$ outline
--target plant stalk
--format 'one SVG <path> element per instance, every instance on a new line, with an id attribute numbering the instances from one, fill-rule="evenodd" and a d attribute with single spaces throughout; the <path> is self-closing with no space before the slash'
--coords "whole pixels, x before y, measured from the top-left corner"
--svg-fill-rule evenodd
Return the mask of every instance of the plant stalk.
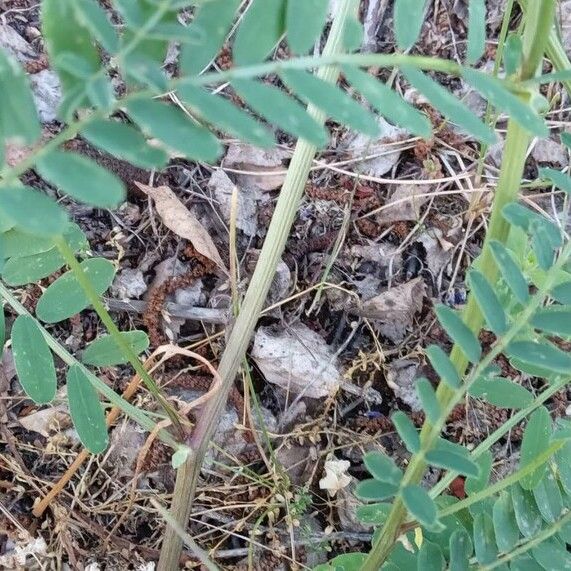
<path id="1" fill-rule="evenodd" d="M 527 149 L 531 140 L 530 134 L 512 119 L 509 119 L 504 156 L 492 209 L 488 231 L 482 249 L 482 253 L 477 263 L 479 269 L 492 284 L 497 280 L 498 270 L 489 247 L 490 241 L 497 240 L 505 244 L 508 237 L 510 226 L 502 215 L 502 209 L 508 203 L 517 199 L 526 159 Z M 519 78 L 523 81 L 534 77 L 543 56 L 553 21 L 555 0 L 538 0 L 535 4 L 534 10 L 529 12 L 524 31 L 524 59 Z M 407 511 L 399 495 L 394 501 L 392 508 L 377 540 L 362 567 L 362 571 L 377 571 L 387 559 L 399 535 Z M 433 445 L 438 435 L 429 421 L 425 421 L 420 434 L 421 442 L 421 452 L 414 455 L 403 477 L 402 486 L 420 483 L 426 467 L 424 455 Z M 463 317 L 465 324 L 477 335 L 483 324 L 483 318 L 474 296 L 470 296 Z M 441 381 L 436 392 L 442 410 L 447 411 L 458 393 Z M 469 363 L 459 346 L 455 344 L 450 355 L 450 359 L 462 377 L 465 373 Z"/>
<path id="2" fill-rule="evenodd" d="M 285 247 L 289 233 L 297 212 L 317 149 L 306 141 L 300 140 L 297 144 L 269 226 L 267 235 L 257 264 L 221 360 L 219 370 L 222 384 L 218 392 L 209 400 L 194 429 L 190 444 L 194 453 L 178 471 L 172 503 L 172 515 L 184 529 L 188 520 L 203 460 L 211 439 L 217 427 L 219 418 L 226 404 L 228 395 L 238 372 L 265 301 L 278 264 Z M 355 5 L 352 0 L 343 0 L 340 4 L 323 53 L 323 57 L 333 57 L 343 49 L 342 40 L 347 19 Z M 171 571 L 177 568 L 183 543 L 172 526 L 167 526 L 157 571 Z M 321 67 L 317 73 L 321 79 L 333 83 L 337 81 L 339 73 L 337 67 Z M 323 112 L 310 105 L 307 112 L 318 124 L 324 124 L 326 118 Z"/>

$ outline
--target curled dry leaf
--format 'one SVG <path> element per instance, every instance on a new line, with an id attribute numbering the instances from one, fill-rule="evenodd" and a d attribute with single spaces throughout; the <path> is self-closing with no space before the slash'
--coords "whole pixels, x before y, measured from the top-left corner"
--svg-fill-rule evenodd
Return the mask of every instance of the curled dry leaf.
<path id="1" fill-rule="evenodd" d="M 411 359 L 399 359 L 392 362 L 387 369 L 386 376 L 387 385 L 392 389 L 396 396 L 406 404 L 414 411 L 419 411 L 423 409 L 415 389 L 416 382 L 419 363 Z"/>
<path id="2" fill-rule="evenodd" d="M 362 303 L 360 307 L 351 308 L 352 313 L 377 321 L 380 333 L 395 343 L 402 341 L 407 332 L 411 328 L 415 314 L 421 309 L 425 295 L 425 285 L 422 278 L 418 277 L 408 282 L 390 289 Z"/>
<path id="3" fill-rule="evenodd" d="M 215 262 L 219 268 L 228 273 L 223 261 L 212 239 L 204 227 L 192 212 L 188 210 L 168 186 L 152 187 L 136 182 L 137 187 L 154 200 L 156 209 L 164 224 L 173 232 L 179 236 L 190 241 L 198 252 Z"/>
<path id="4" fill-rule="evenodd" d="M 38 433 L 47 438 L 55 431 L 59 429 L 61 424 L 62 419 L 67 422 L 69 418 L 67 412 L 67 408 L 63 405 L 59 405 L 57 406 L 43 409 L 18 419 L 20 424 L 27 430 Z"/>

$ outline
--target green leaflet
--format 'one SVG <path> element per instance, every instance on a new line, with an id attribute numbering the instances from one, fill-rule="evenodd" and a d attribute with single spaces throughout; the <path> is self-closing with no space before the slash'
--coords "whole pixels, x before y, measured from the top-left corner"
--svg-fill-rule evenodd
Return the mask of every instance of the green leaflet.
<path id="1" fill-rule="evenodd" d="M 468 571 L 469 567 L 469 559 L 472 553 L 473 549 L 472 543 L 469 535 L 465 529 L 457 529 L 451 536 L 449 541 L 450 563 L 449 567 L 450 571 Z"/>
<path id="2" fill-rule="evenodd" d="M 28 256 L 41 253 L 46 252 L 54 247 L 54 242 L 50 238 L 34 236 L 16 229 L 11 229 L 2 234 L 2 246 L 3 250 L 2 254 L 7 258 Z"/>
<path id="3" fill-rule="evenodd" d="M 200 5 L 190 27 L 200 36 L 200 40 L 194 43 L 184 44 L 181 49 L 180 62 L 182 76 L 194 76 L 199 74 L 217 54 L 222 46 L 234 19 L 240 4 L 240 0 L 211 0 Z"/>
<path id="4" fill-rule="evenodd" d="M 112 335 L 106 335 L 98 338 L 88 345 L 84 351 L 82 356 L 82 360 L 85 364 L 102 367 L 128 363 L 129 359 L 125 356 Z M 126 343 L 130 346 L 134 353 L 139 354 L 146 350 L 149 345 L 149 340 L 147 334 L 142 331 L 128 331 L 120 334 Z"/>
<path id="5" fill-rule="evenodd" d="M 368 111 L 338 87 L 322 80 L 311 73 L 299 70 L 286 70 L 280 74 L 283 80 L 293 93 L 302 99 L 320 109 L 330 117 L 343 125 L 348 126 L 371 137 L 377 137 L 379 133 L 379 127 L 375 116 Z"/>
<path id="6" fill-rule="evenodd" d="M 259 121 L 224 98 L 210 93 L 202 88 L 187 84 L 182 84 L 178 89 L 179 96 L 201 119 L 210 123 L 218 129 L 231 134 L 254 145 L 262 147 L 271 147 L 274 143 L 274 137 L 270 130 Z"/>
<path id="7" fill-rule="evenodd" d="M 57 59 L 61 54 L 68 52 L 72 53 L 88 62 L 93 69 L 99 69 L 101 64 L 97 47 L 92 41 L 89 34 L 78 33 L 78 29 L 82 28 L 81 20 L 78 19 L 76 9 L 76 0 L 43 0 L 42 5 L 42 29 L 46 46 L 51 62 L 53 62 L 61 80 L 65 96 L 73 92 L 77 94 L 72 109 L 76 108 L 85 102 L 85 96 L 84 81 L 63 68 L 58 68 Z"/>
<path id="8" fill-rule="evenodd" d="M 564 507 L 560 487 L 551 470 L 548 468 L 544 476 L 532 491 L 535 499 L 536 504 L 544 520 L 549 523 L 553 523 L 560 518 Z"/>
<path id="9" fill-rule="evenodd" d="M 348 553 L 337 556 L 327 563 L 321 564 L 315 567 L 312 571 L 360 571 L 368 555 L 364 553 Z"/>
<path id="10" fill-rule="evenodd" d="M 516 520 L 513 502 L 510 493 L 504 490 L 495 502 L 493 509 L 493 522 L 496 541 L 498 548 L 503 552 L 508 552 L 514 547 L 519 540 L 520 534 Z"/>
<path id="11" fill-rule="evenodd" d="M 571 177 L 557 170 L 550 168 L 538 168 L 539 178 L 550 180 L 554 185 L 567 193 L 571 193 Z"/>
<path id="12" fill-rule="evenodd" d="M 540 367 L 551 372 L 567 375 L 571 369 L 571 358 L 568 353 L 564 352 L 547 342 L 521 341 L 516 341 L 509 344 L 507 350 L 508 355 L 517 359 L 523 363 Z"/>
<path id="13" fill-rule="evenodd" d="M 532 555 L 545 571 L 559 571 L 571 568 L 571 556 L 567 551 L 566 546 L 553 537 L 551 537 L 540 543 L 531 550 Z"/>
<path id="14" fill-rule="evenodd" d="M 483 274 L 474 269 L 471 269 L 468 277 L 471 288 L 471 292 L 474 296 L 490 329 L 497 335 L 501 335 L 505 333 L 508 327 L 507 319 L 504 310 L 493 289 Z"/>
<path id="15" fill-rule="evenodd" d="M 473 135 L 480 141 L 488 145 L 493 144 L 496 140 L 496 136 L 493 130 L 482 122 L 468 107 L 440 85 L 418 70 L 410 67 L 403 67 L 403 71 L 407 80 L 427 98 L 432 105 L 444 115 L 446 119 L 455 123 L 464 130 Z"/>
<path id="16" fill-rule="evenodd" d="M 481 377 L 474 382 L 468 391 L 470 395 L 480 398 L 493 405 L 498 407 L 514 409 L 524 408 L 533 402 L 534 397 L 529 391 L 511 379 L 507 379 L 496 377 Z"/>
<path id="17" fill-rule="evenodd" d="M 530 417 L 524 432 L 521 448 L 521 452 L 520 469 L 533 462 L 537 456 L 543 452 L 548 448 L 552 429 L 550 416 L 548 411 L 543 405 L 533 412 Z M 546 464 L 521 479 L 520 484 L 526 490 L 533 490 L 541 480 L 545 472 Z"/>
<path id="18" fill-rule="evenodd" d="M 418 432 L 415 426 L 405 413 L 401 411 L 398 411 L 392 415 L 391 418 L 399 435 L 403 441 L 408 451 L 415 455 L 420 449 L 420 440 Z"/>
<path id="19" fill-rule="evenodd" d="M 87 158 L 77 154 L 59 151 L 52 151 L 39 159 L 36 167 L 41 176 L 65 193 L 82 202 L 102 208 L 115 208 L 125 199 L 125 190 L 123 184 L 117 177 Z"/>
<path id="20" fill-rule="evenodd" d="M 18 63 L 6 55 L 4 51 L 0 48 L 0 91 L 2 95 L 2 105 L 0 105 L 0 139 L 11 138 L 30 144 L 36 141 L 40 134 L 40 126 L 34 102 L 27 77 Z M 0 166 L 3 162 L 3 157 L 0 155 Z M 3 152 L 3 142 L 0 146 Z"/>
<path id="21" fill-rule="evenodd" d="M 571 305 L 571 282 L 564 282 L 552 288 L 551 295 L 554 299 L 563 304 L 567 304 Z"/>
<path id="22" fill-rule="evenodd" d="M 381 501 L 393 496 L 398 492 L 399 486 L 392 484 L 379 481 L 375 479 L 368 479 L 358 483 L 355 490 L 357 497 L 366 501 Z"/>
<path id="23" fill-rule="evenodd" d="M 517 525 L 521 533 L 528 538 L 536 534 L 540 529 L 542 525 L 542 518 L 538 510 L 531 492 L 522 488 L 518 483 L 510 487 L 511 496 L 516 518 Z"/>
<path id="24" fill-rule="evenodd" d="M 401 50 L 406 50 L 412 47 L 417 41 L 422 26 L 426 4 L 426 0 L 395 0 L 394 9 L 394 21 L 395 33 L 398 45 Z"/>
<path id="25" fill-rule="evenodd" d="M 439 420 L 441 412 L 441 408 L 431 383 L 425 378 L 421 378 L 416 381 L 415 388 L 423 409 L 429 421 L 434 424 Z"/>
<path id="26" fill-rule="evenodd" d="M 470 65 L 476 63 L 483 54 L 485 49 L 486 35 L 486 9 L 485 0 L 470 0 L 468 7 L 469 7 L 468 43 L 467 48 L 467 61 Z"/>
<path id="27" fill-rule="evenodd" d="M 0 359 L 2 359 L 6 337 L 6 321 L 4 309 L 2 305 L 0 308 Z"/>
<path id="28" fill-rule="evenodd" d="M 465 482 L 465 490 L 468 496 L 481 491 L 487 487 L 490 477 L 492 466 L 492 454 L 487 450 L 477 458 L 473 459 L 479 467 L 480 474 L 475 477 L 468 477 Z"/>
<path id="29" fill-rule="evenodd" d="M 72 365 L 69 369 L 66 377 L 67 383 L 67 393 L 72 421 L 82 443 L 92 454 L 102 453 L 108 446 L 108 436 L 104 413 L 97 392 L 84 372 L 78 365 Z"/>
<path id="30" fill-rule="evenodd" d="M 495 561 L 498 554 L 498 550 L 495 541 L 494 528 L 492 519 L 487 513 L 479 513 L 474 520 L 474 531 L 473 531 L 475 555 L 478 562 L 483 565 L 491 563 Z"/>
<path id="31" fill-rule="evenodd" d="M 292 135 L 303 139 L 320 148 L 326 145 L 328 138 L 327 131 L 312 118 L 307 113 L 303 107 L 292 98 L 276 87 L 250 80 L 236 80 L 232 82 L 238 93 L 254 111 L 258 113 L 266 119 Z"/>
<path id="32" fill-rule="evenodd" d="M 571 496 L 571 441 L 567 441 L 555 454 L 555 460 L 557 467 L 557 473 L 560 482 L 566 494 Z"/>
<path id="33" fill-rule="evenodd" d="M 442 571 L 445 561 L 441 550 L 439 546 L 429 541 L 424 540 L 418 553 L 417 566 L 417 571 Z"/>
<path id="34" fill-rule="evenodd" d="M 38 404 L 47 404 L 55 397 L 57 387 L 56 372 L 51 352 L 35 320 L 31 316 L 21 315 L 15 321 L 11 329 L 12 348 L 15 367 L 19 381 L 27 395 Z"/>
<path id="35" fill-rule="evenodd" d="M 119 38 L 113 26 L 110 22 L 104 9 L 94 0 L 76 0 L 73 5 L 78 23 L 91 34 L 98 43 L 107 51 L 112 54 L 118 51 L 119 47 Z"/>
<path id="36" fill-rule="evenodd" d="M 68 225 L 68 217 L 65 211 L 53 200 L 46 195 L 29 187 L 15 187 L 1 187 L 0 192 L 0 213 L 10 220 L 16 228 L 26 233 L 42 237 L 56 236 L 64 233 Z"/>
<path id="37" fill-rule="evenodd" d="M 314 45 L 320 36 L 326 22 L 329 4 L 329 0 L 287 0 L 286 19 L 287 37 L 288 43 L 294 54 L 301 55 L 306 54 Z"/>
<path id="38" fill-rule="evenodd" d="M 516 73 L 521 64 L 523 47 L 521 37 L 516 33 L 510 33 L 507 38 L 504 50 L 503 58 L 506 75 L 510 76 Z"/>
<path id="39" fill-rule="evenodd" d="M 500 242 L 493 239 L 490 243 L 490 249 L 498 267 L 505 281 L 514 295 L 520 303 L 525 304 L 529 299 L 529 287 L 527 282 L 514 258 L 508 249 Z"/>
<path id="40" fill-rule="evenodd" d="M 512 224 L 521 228 L 529 234 L 533 234 L 539 227 L 543 228 L 546 235 L 552 248 L 555 249 L 560 247 L 562 243 L 561 233 L 558 227 L 543 216 L 534 212 L 518 203 L 509 203 L 502 209 L 502 214 L 505 219 Z"/>
<path id="41" fill-rule="evenodd" d="M 561 336 L 566 336 L 571 335 L 571 307 L 567 306 L 552 306 L 538 310 L 531 319 L 532 326 L 545 332 Z"/>
<path id="42" fill-rule="evenodd" d="M 401 493 L 403 501 L 407 509 L 414 518 L 423 526 L 432 527 L 437 523 L 437 512 L 436 505 L 425 490 L 419 486 L 415 485 L 409 485 L 404 487 Z"/>
<path id="43" fill-rule="evenodd" d="M 37 304 L 36 314 L 43 322 L 54 323 L 66 319 L 78 313 L 90 305 L 89 301 L 72 271 L 68 271 L 54 282 L 45 290 Z M 92 258 L 81 263 L 81 268 L 91 283 L 98 295 L 102 295 L 112 283 L 115 272 L 115 268 L 112 263 L 102 258 Z"/>
<path id="44" fill-rule="evenodd" d="M 342 68 L 345 76 L 355 89 L 361 93 L 378 112 L 392 122 L 408 130 L 413 134 L 425 138 L 429 138 L 431 134 L 431 124 L 427 117 L 405 101 L 391 88 L 362 70 L 348 66 Z"/>
<path id="45" fill-rule="evenodd" d="M 360 522 L 377 525 L 383 525 L 390 511 L 391 507 L 391 503 L 380 503 L 376 504 L 357 506 L 357 516 Z"/>
<path id="46" fill-rule="evenodd" d="M 403 475 L 402 471 L 397 466 L 392 458 L 379 452 L 374 451 L 366 453 L 363 457 L 364 464 L 369 472 L 376 480 L 397 485 L 400 483 Z"/>
<path id="47" fill-rule="evenodd" d="M 479 466 L 465 456 L 458 455 L 446 450 L 431 450 L 426 455 L 427 462 L 435 466 L 445 469 L 454 471 L 464 475 L 469 475 L 477 477 L 479 474 Z"/>
<path id="48" fill-rule="evenodd" d="M 221 146 L 214 135 L 207 130 L 194 124 L 182 111 L 174 106 L 156 101 L 142 100 L 138 100 L 127 103 L 127 113 L 151 136 L 160 139 L 167 147 L 184 154 L 187 158 L 207 162 L 214 162 L 221 153 Z"/>
<path id="49" fill-rule="evenodd" d="M 548 136 L 549 131 L 544 121 L 535 111 L 531 106 L 524 102 L 518 97 L 507 90 L 501 81 L 481 72 L 468 68 L 464 68 L 462 73 L 465 80 L 494 106 L 506 112 L 525 129 L 535 135 L 543 138 Z"/>
<path id="50" fill-rule="evenodd" d="M 81 133 L 90 143 L 102 150 L 142 168 L 148 169 L 164 167 L 168 161 L 168 157 L 164 150 L 148 145 L 144 136 L 133 126 L 113 120 L 100 119 L 89 124 Z"/>
<path id="51" fill-rule="evenodd" d="M 481 357 L 481 347 L 479 341 L 457 313 L 445 305 L 440 305 L 436 307 L 436 314 L 440 322 L 450 337 L 460 348 L 470 362 L 477 363 Z"/>
<path id="52" fill-rule="evenodd" d="M 241 66 L 262 62 L 279 41 L 285 30 L 285 18 L 286 4 L 285 0 L 253 0 L 244 16 L 236 34 L 233 49 L 234 61 L 236 65 Z"/>
<path id="53" fill-rule="evenodd" d="M 434 369 L 444 383 L 455 389 L 461 387 L 461 379 L 455 367 L 450 360 L 447 354 L 437 345 L 431 345 L 426 349 L 426 353 Z"/>

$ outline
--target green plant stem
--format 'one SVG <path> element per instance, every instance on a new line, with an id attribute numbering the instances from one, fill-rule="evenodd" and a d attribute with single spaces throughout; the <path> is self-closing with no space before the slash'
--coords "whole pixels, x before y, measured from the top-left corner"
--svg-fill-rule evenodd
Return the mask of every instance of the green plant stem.
<path id="1" fill-rule="evenodd" d="M 149 390 L 161 405 L 171 420 L 179 429 L 181 428 L 180 421 L 176 413 L 163 396 L 159 388 L 147 372 L 139 358 L 128 343 L 124 339 L 91 283 L 86 276 L 77 260 L 73 251 L 67 243 L 62 237 L 54 238 L 54 242 L 66 263 L 73 273 L 77 281 L 83 290 L 87 298 L 117 345 Z"/>
<path id="2" fill-rule="evenodd" d="M 490 571 L 500 567 L 505 568 L 505 564 L 511 560 L 525 553 L 557 533 L 566 525 L 571 521 L 571 512 L 568 512 L 558 520 L 554 522 L 547 528 L 543 530 L 508 553 L 500 557 L 490 564 L 477 567 L 479 571 Z"/>
<path id="3" fill-rule="evenodd" d="M 474 449 L 471 453 L 472 458 L 478 458 L 510 430 L 565 386 L 570 380 L 566 378 L 551 385 L 546 389 L 534 400 L 532 404 L 516 413 L 491 434 Z M 452 482 L 459 474 L 458 472 L 450 471 L 430 490 L 431 497 L 434 498 L 440 495 Z"/>
<path id="4" fill-rule="evenodd" d="M 530 135 L 512 119 L 509 119 L 504 156 L 488 229 L 477 267 L 492 284 L 496 281 L 498 272 L 489 244 L 492 239 L 505 243 L 509 233 L 509 225 L 502 215 L 502 210 L 505 205 L 517 198 L 525 164 L 527 149 L 531 139 Z M 403 477 L 402 486 L 419 483 L 426 469 L 425 454 L 434 445 L 446 418 L 451 410 L 452 403 L 458 402 L 459 392 L 452 389 L 441 381 L 436 392 L 442 411 L 441 422 L 434 426 L 426 420 L 420 433 L 421 449 L 419 453 L 414 455 Z M 395 500 L 377 540 L 362 567 L 362 571 L 377 571 L 386 560 L 401 531 L 401 527 L 407 512 L 399 495 Z M 527 21 L 524 32 L 525 59 L 522 63 L 521 81 L 533 77 L 543 57 L 548 36 L 549 28 L 545 22 Z M 473 332 L 478 333 L 483 324 L 483 318 L 474 296 L 470 296 L 462 319 Z M 539 12 L 533 12 L 533 16 L 552 25 L 554 10 L 554 0 L 538 0 Z M 468 361 L 457 344 L 452 349 L 450 359 L 461 376 L 466 372 Z M 540 30 L 544 31 L 543 35 L 538 34 Z"/>
<path id="5" fill-rule="evenodd" d="M 195 453 L 185 464 L 182 471 L 177 474 L 171 511 L 176 521 L 184 527 L 190 515 L 192 503 L 204 457 L 233 383 L 245 354 L 268 293 L 273 277 L 282 254 L 302 196 L 317 149 L 307 141 L 298 141 L 272 217 L 260 256 L 221 360 L 218 370 L 223 383 L 214 397 L 209 400 L 194 429 L 190 444 Z M 343 0 L 339 7 L 324 50 L 324 58 L 332 57 L 343 49 L 342 40 L 346 22 L 353 4 L 350 0 Z M 170 571 L 175 568 L 180 556 L 182 544 L 174 529 L 168 526 L 165 535 L 157 571 Z M 333 83 L 337 81 L 339 71 L 335 66 L 320 67 L 317 76 L 324 80 Z M 323 112 L 310 105 L 307 113 L 319 124 L 325 123 L 325 116 Z"/>
<path id="6" fill-rule="evenodd" d="M 121 409 L 124 413 L 150 432 L 156 428 L 156 423 L 152 421 L 149 417 L 138 408 L 132 405 L 117 394 L 72 355 L 55 339 L 42 326 L 13 295 L 7 287 L 0 281 L 0 294 L 11 307 L 18 315 L 25 315 L 34 319 L 51 350 L 69 366 L 75 365 L 80 367 L 89 379 L 96 390 L 109 400 L 111 404 Z M 171 434 L 164 430 L 160 430 L 158 436 L 161 440 L 173 448 L 177 448 L 178 444 Z"/>

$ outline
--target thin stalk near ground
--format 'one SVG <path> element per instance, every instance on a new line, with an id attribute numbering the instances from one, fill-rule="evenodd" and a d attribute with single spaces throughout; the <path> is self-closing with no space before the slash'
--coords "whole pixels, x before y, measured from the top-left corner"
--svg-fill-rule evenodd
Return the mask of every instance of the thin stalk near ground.
<path id="1" fill-rule="evenodd" d="M 203 460 L 232 386 L 240 367 L 264 304 L 278 264 L 285 247 L 310 171 L 317 148 L 302 139 L 297 144 L 269 226 L 267 235 L 260 256 L 220 363 L 219 370 L 222 381 L 219 391 L 208 402 L 198 421 L 191 438 L 190 446 L 193 452 L 177 473 L 171 509 L 172 518 L 184 528 L 189 518 Z M 343 50 L 343 35 L 346 23 L 354 5 L 350 0 L 341 0 L 323 52 L 323 58 L 334 57 Z M 182 540 L 173 527 L 167 526 L 157 571 L 170 571 L 177 566 L 182 548 Z M 337 81 L 339 74 L 337 67 L 327 66 L 319 69 L 317 77 L 332 83 Z M 310 105 L 307 112 L 318 124 L 324 124 L 326 118 L 323 112 Z"/>

